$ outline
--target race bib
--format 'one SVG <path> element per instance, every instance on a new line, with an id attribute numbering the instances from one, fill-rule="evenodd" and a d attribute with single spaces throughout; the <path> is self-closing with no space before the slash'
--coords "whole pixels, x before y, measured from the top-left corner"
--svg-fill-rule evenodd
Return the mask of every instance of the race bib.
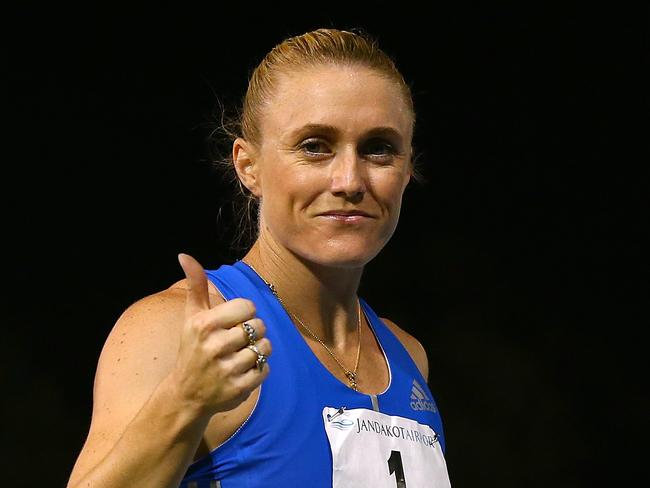
<path id="1" fill-rule="evenodd" d="M 362 487 L 383 488 L 450 488 L 450 483 L 444 458 L 437 434 L 427 425 L 420 424 L 416 421 L 397 416 L 392 416 L 364 408 L 347 410 L 325 407 L 322 413 L 326 432 L 329 440 L 333 462 L 333 488 L 358 488 Z"/>

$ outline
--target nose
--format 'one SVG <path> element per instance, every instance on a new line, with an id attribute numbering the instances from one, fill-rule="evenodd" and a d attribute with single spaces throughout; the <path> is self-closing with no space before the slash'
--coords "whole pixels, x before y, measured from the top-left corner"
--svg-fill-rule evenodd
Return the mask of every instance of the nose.
<path id="1" fill-rule="evenodd" d="M 365 167 L 353 147 L 343 151 L 339 152 L 332 162 L 331 169 L 331 190 L 333 194 L 350 198 L 358 198 L 366 192 L 365 173 Z"/>

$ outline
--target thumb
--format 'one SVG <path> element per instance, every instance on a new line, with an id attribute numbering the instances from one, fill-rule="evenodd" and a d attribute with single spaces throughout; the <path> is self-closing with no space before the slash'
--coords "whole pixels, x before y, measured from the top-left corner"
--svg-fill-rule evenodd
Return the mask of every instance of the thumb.
<path id="1" fill-rule="evenodd" d="M 209 303 L 208 282 L 203 268 L 199 262 L 191 256 L 186 254 L 180 253 L 178 257 L 179 262 L 185 274 L 187 283 L 187 289 L 186 308 L 187 314 L 194 314 L 200 311 L 209 309 Z"/>

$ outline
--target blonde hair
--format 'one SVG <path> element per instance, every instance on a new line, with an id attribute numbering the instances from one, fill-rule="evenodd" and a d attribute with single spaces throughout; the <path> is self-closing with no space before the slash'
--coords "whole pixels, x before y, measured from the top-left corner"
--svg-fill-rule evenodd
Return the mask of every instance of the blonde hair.
<path id="1" fill-rule="evenodd" d="M 412 116 L 411 130 L 415 123 L 415 112 L 410 88 L 390 57 L 378 47 L 377 41 L 365 33 L 323 28 L 285 39 L 271 50 L 256 67 L 250 77 L 240 114 L 233 120 L 220 124 L 219 131 L 226 134 L 231 142 L 237 137 L 241 137 L 258 148 L 261 144 L 262 136 L 260 126 L 266 102 L 273 98 L 276 84 L 279 76 L 305 68 L 327 65 L 356 65 L 372 69 L 397 84 L 403 96 L 404 101 Z M 238 214 L 239 232 L 234 244 L 241 242 L 239 249 L 245 250 L 249 248 L 257 237 L 257 224 L 259 217 L 258 200 L 238 179 L 230 154 L 226 157 L 216 161 L 238 186 L 241 203 L 235 203 L 234 212 Z M 412 162 L 413 178 L 418 182 L 424 179 Z"/>
<path id="2" fill-rule="evenodd" d="M 369 68 L 395 82 L 399 86 L 406 104 L 412 115 L 413 125 L 415 117 L 411 92 L 409 87 L 391 59 L 378 46 L 376 41 L 364 34 L 332 29 L 319 29 L 286 40 L 273 48 L 253 71 L 243 103 L 241 118 L 241 136 L 256 146 L 261 142 L 259 123 L 265 102 L 273 97 L 274 90 L 278 75 L 305 68 L 330 64 L 339 65 L 357 65 Z"/>

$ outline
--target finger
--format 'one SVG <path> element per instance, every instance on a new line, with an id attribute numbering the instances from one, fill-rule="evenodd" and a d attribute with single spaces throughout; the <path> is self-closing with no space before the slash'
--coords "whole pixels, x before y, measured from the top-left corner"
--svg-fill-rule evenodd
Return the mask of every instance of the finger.
<path id="1" fill-rule="evenodd" d="M 237 373 L 244 373 L 249 369 L 257 367 L 256 362 L 258 358 L 257 353 L 247 347 L 245 347 L 231 355 L 230 361 L 232 361 L 232 369 Z M 263 338 L 255 344 L 260 353 L 264 355 L 268 358 L 272 352 L 272 348 L 271 343 L 268 338 Z"/>
<path id="2" fill-rule="evenodd" d="M 235 298 L 222 303 L 203 313 L 203 320 L 212 324 L 214 328 L 232 328 L 240 324 L 245 321 L 249 321 L 255 317 L 256 309 L 254 304 L 251 300 L 242 298 Z M 240 326 L 240 333 L 242 333 Z"/>
<path id="3" fill-rule="evenodd" d="M 268 376 L 270 372 L 270 367 L 268 363 L 266 363 L 261 371 L 254 367 L 245 372 L 237 378 L 236 383 L 242 387 L 242 389 L 249 390 L 251 391 L 258 387 Z"/>
<path id="4" fill-rule="evenodd" d="M 240 345 L 239 349 L 252 341 L 254 343 L 264 337 L 265 335 L 266 328 L 263 321 L 257 317 L 253 319 L 247 320 L 243 324 L 238 324 L 230 330 L 234 339 L 238 339 L 237 341 Z M 253 329 L 250 336 L 244 326 L 245 323 Z"/>
<path id="5" fill-rule="evenodd" d="M 207 350 L 212 351 L 214 357 L 225 357 L 241 350 L 249 343 L 248 336 L 243 330 L 242 326 L 238 326 L 227 329 L 217 328 L 212 330 L 206 337 L 205 342 L 205 346 Z M 264 330 L 263 322 L 259 318 L 245 321 L 255 327 L 256 330 Z M 259 342 L 263 337 L 263 332 L 257 335 Z"/>
<path id="6" fill-rule="evenodd" d="M 186 312 L 188 316 L 210 308 L 209 303 L 209 297 L 207 277 L 203 268 L 192 256 L 186 254 L 180 253 L 178 257 L 179 262 L 185 274 L 187 285 Z"/>

